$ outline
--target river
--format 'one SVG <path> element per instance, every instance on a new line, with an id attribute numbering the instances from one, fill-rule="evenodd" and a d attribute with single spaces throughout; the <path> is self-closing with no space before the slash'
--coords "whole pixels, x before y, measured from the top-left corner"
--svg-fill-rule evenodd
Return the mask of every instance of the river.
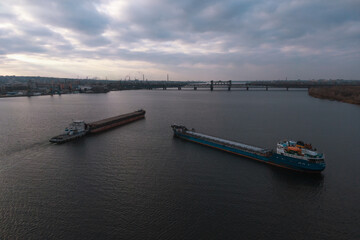
<path id="1" fill-rule="evenodd" d="M 110 92 L 106 94 L 81 94 L 0 99 L 0 239 L 328 239 L 360 239 L 360 186 L 360 106 L 313 98 L 307 95 L 307 91 L 246 91 L 140 90 L 130 91 Z M 172 123 L 182 124 L 206 134 L 266 148 L 274 148 L 277 141 L 285 139 L 305 140 L 325 153 L 327 168 L 320 174 L 310 175 L 272 166 L 174 138 L 170 127 Z M 80 119 L 89 122 L 140 109 L 147 110 L 145 119 L 112 130 L 60 145 L 49 144 L 48 139 L 61 133 L 71 120 Z"/>

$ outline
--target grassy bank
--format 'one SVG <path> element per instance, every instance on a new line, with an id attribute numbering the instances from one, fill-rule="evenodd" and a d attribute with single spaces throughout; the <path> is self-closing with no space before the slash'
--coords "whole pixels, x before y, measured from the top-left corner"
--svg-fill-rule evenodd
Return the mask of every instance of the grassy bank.
<path id="1" fill-rule="evenodd" d="M 310 96 L 318 98 L 325 99 L 334 100 L 348 103 L 360 105 L 360 86 L 335 86 L 333 87 L 314 87 L 310 88 L 308 92 Z"/>

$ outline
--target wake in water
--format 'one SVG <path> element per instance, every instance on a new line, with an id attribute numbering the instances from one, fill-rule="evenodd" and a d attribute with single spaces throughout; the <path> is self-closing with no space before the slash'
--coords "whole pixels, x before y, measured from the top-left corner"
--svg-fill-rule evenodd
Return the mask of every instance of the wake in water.
<path id="1" fill-rule="evenodd" d="M 27 145 L 18 145 L 3 152 L 0 156 L 0 173 L 3 172 L 7 171 L 19 165 L 24 165 L 26 168 L 25 164 L 30 161 L 36 159 L 41 155 L 45 153 L 48 148 L 52 146 L 51 145 L 48 141 L 41 141 L 43 142 L 38 142 Z"/>

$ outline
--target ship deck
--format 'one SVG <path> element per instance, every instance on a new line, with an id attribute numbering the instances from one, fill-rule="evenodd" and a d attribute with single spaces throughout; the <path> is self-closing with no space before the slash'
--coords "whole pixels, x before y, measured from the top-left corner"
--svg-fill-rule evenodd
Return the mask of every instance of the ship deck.
<path id="1" fill-rule="evenodd" d="M 108 118 L 93 122 L 92 122 L 88 124 L 92 126 L 96 125 L 100 125 L 103 124 L 120 119 L 122 119 L 128 117 L 139 115 L 143 114 L 145 112 L 136 111 L 135 112 L 124 114 Z"/>
<path id="2" fill-rule="evenodd" d="M 243 150 L 256 153 L 263 154 L 267 154 L 271 152 L 271 150 L 245 144 L 233 141 L 223 139 L 216 137 L 211 136 L 191 131 L 186 131 L 187 134 L 194 137 L 210 141 L 218 143 L 223 145 L 237 148 Z"/>

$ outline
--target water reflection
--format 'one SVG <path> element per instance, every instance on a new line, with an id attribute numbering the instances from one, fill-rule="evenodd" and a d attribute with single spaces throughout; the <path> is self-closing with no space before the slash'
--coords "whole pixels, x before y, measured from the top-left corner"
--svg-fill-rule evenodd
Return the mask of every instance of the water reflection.
<path id="1" fill-rule="evenodd" d="M 272 179 L 278 183 L 285 183 L 291 185 L 300 185 L 312 187 L 321 188 L 323 187 L 324 180 L 324 176 L 323 173 L 311 173 L 299 172 L 295 171 L 271 166 L 272 178 Z"/>

